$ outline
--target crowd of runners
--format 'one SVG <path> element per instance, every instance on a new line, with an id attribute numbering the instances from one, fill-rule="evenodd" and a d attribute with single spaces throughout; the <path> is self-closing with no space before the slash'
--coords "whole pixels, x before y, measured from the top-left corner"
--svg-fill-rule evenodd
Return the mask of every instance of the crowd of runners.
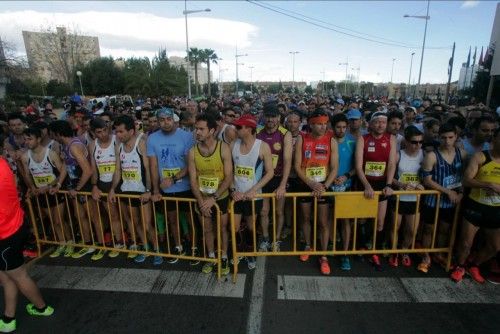
<path id="1" fill-rule="evenodd" d="M 230 97 L 194 100 L 178 97 L 144 99 L 133 105 L 92 104 L 75 95 L 61 113 L 55 113 L 50 103 L 45 103 L 42 108 L 33 103 L 14 112 L 2 114 L 2 153 L 17 178 L 19 195 L 36 203 L 38 219 L 53 221 L 53 239 L 63 243 L 50 256 L 82 257 L 88 254 L 96 261 L 106 256 L 106 251 L 93 246 L 112 245 L 115 250 L 107 253 L 108 257 L 117 257 L 120 249 L 139 250 L 162 253 L 169 237 L 170 253 L 175 255 L 192 254 L 201 246 L 211 259 L 216 257 L 216 239 L 221 238 L 222 274 L 229 274 L 228 246 L 230 242 L 228 210 L 230 199 L 234 200 L 234 223 L 239 231 L 238 246 L 252 249 L 256 230 L 258 251 L 283 251 L 292 228 L 293 206 L 286 193 L 304 192 L 313 194 L 297 200 L 298 234 L 305 250 L 329 250 L 336 241 L 344 251 L 352 248 L 353 221 L 345 218 L 339 222 L 339 240 L 332 240 L 332 211 L 336 210 L 334 198 L 323 194 L 331 192 L 363 191 L 366 198 L 378 198 L 377 227 L 373 228 L 368 221 L 359 223 L 357 248 L 380 250 L 391 247 L 394 239 L 398 249 L 410 249 L 415 240 L 421 248 L 448 247 L 456 206 L 461 204 L 451 279 L 459 283 L 467 272 L 477 282 L 485 282 L 481 270 L 487 270 L 490 282 L 498 282 L 498 253 L 500 249 L 500 134 L 498 112 L 478 103 L 464 107 L 434 103 L 429 99 L 348 98 L 279 94 L 244 98 Z M 411 255 L 403 253 L 388 257 L 388 267 L 413 266 L 422 273 L 428 273 L 432 263 L 443 264 L 447 259 L 440 253 Z M 426 189 L 437 190 L 442 196 L 400 195 L 396 202 L 393 191 L 414 191 Z M 204 245 L 198 245 L 184 228 L 194 224 L 203 234 Z M 320 255 L 318 263 L 321 274 L 331 274 L 331 259 Z M 380 254 L 372 254 L 369 260 L 378 271 L 386 266 Z M 194 214 L 188 202 L 163 201 L 163 197 L 196 199 Z M 340 270 L 350 270 L 352 261 L 349 256 L 340 256 Z M 144 262 L 149 255 L 129 252 L 127 256 L 138 263 Z M 221 235 L 216 234 L 215 203 L 220 210 Z M 214 270 L 216 264 L 207 261 L 200 270 L 208 274 Z M 246 257 L 248 269 L 256 268 L 255 257 Z M 258 198 L 261 193 L 275 193 L 276 200 Z M 314 249 L 313 225 L 317 223 L 318 246 Z M 436 241 L 432 245 L 437 205 L 438 209 Z M 162 264 L 165 257 L 152 255 L 154 265 Z M 80 224 L 79 233 L 71 233 L 74 220 Z M 59 190 L 67 190 L 71 200 L 68 204 Z M 303 252 L 299 261 L 309 261 L 311 256 Z M 105 212 L 106 222 L 100 221 L 97 211 Z M 138 195 L 130 200 L 121 198 L 119 194 Z M 85 247 L 74 249 L 75 237 Z M 167 257 L 169 263 L 177 263 L 178 257 Z M 92 196 L 82 196 L 80 192 L 89 192 Z"/>

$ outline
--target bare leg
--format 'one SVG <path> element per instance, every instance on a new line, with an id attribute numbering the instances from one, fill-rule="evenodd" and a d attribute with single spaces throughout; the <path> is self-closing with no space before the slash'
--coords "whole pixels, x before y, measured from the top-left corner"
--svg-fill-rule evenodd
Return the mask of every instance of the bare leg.
<path id="1" fill-rule="evenodd" d="M 4 315 L 8 317 L 14 318 L 16 309 L 17 301 L 18 290 L 16 285 L 14 281 L 4 272 L 0 270 L 0 283 L 2 284 L 4 292 L 4 298 L 5 306 Z"/>
<path id="2" fill-rule="evenodd" d="M 32 279 L 28 274 L 25 265 L 22 265 L 21 267 L 5 272 L 5 273 L 15 284 L 21 293 L 34 304 L 35 307 L 41 309 L 45 307 L 46 305 L 38 287 Z"/>

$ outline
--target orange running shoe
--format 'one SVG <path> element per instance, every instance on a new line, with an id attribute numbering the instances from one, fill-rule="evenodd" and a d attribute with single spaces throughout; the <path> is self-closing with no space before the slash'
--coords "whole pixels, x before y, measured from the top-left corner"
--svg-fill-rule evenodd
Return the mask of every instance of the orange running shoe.
<path id="1" fill-rule="evenodd" d="M 429 270 L 431 265 L 429 262 L 422 261 L 417 267 L 417 270 L 423 273 L 428 273 Z"/>
<path id="2" fill-rule="evenodd" d="M 463 279 L 463 277 L 465 274 L 465 268 L 461 266 L 456 266 L 454 270 L 452 272 L 450 276 L 450 278 L 454 281 L 458 283 L 459 282 Z"/>
<path id="3" fill-rule="evenodd" d="M 320 270 L 323 275 L 328 275 L 332 272 L 331 271 L 329 264 L 328 259 L 324 257 L 322 257 L 319 259 L 320 265 Z"/>
<path id="4" fill-rule="evenodd" d="M 301 254 L 299 258 L 300 260 L 300 261 L 304 262 L 308 261 L 309 257 L 309 254 L 302 254 L 302 256 Z M 305 246 L 304 251 L 309 251 L 311 249 L 310 246 Z"/>
<path id="5" fill-rule="evenodd" d="M 482 275 L 481 276 L 480 269 L 476 266 L 470 266 L 467 270 L 467 274 L 471 276 L 473 280 L 477 282 L 478 283 L 482 284 L 486 281 L 485 280 Z"/>

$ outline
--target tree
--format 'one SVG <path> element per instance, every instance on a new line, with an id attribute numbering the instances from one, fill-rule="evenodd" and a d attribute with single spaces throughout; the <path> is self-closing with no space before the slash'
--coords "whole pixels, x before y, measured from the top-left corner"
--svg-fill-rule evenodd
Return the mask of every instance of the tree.
<path id="1" fill-rule="evenodd" d="M 198 72 L 198 64 L 204 62 L 203 55 L 201 50 L 197 48 L 190 48 L 189 53 L 189 59 L 190 63 L 194 66 L 195 78 L 196 95 L 199 95 L 199 91 Z"/>
<path id="2" fill-rule="evenodd" d="M 211 96 L 211 85 L 210 70 L 210 66 L 212 62 L 216 64 L 217 64 L 218 57 L 214 50 L 210 49 L 202 49 L 201 52 L 202 57 L 207 65 L 207 75 L 208 81 L 207 79 L 208 92 L 208 96 Z"/>
<path id="3" fill-rule="evenodd" d="M 312 85 L 307 85 L 305 89 L 305 93 L 310 95 L 314 94 L 312 93 L 314 92 L 312 87 L 310 86 Z"/>
<path id="4" fill-rule="evenodd" d="M 124 84 L 123 79 L 123 73 L 116 65 L 112 57 L 101 57 L 90 62 L 82 68 L 82 83 L 84 84 L 87 94 L 96 96 L 118 94 L 122 92 Z M 75 73 L 73 79 L 78 80 Z"/>
<path id="5" fill-rule="evenodd" d="M 148 57 L 141 58 L 137 58 L 133 57 L 125 60 L 125 65 L 123 70 L 124 86 L 124 92 L 128 93 L 131 95 L 151 95 L 151 84 L 149 79 L 151 72 L 151 64 Z"/>

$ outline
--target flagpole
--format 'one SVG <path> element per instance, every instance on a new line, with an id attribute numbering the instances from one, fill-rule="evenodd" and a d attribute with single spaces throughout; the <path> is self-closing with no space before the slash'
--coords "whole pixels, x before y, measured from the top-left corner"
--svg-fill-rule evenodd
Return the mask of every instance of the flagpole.
<path id="1" fill-rule="evenodd" d="M 449 102 L 450 85 L 451 81 L 452 73 L 454 59 L 455 45 L 455 41 L 453 45 L 452 56 L 449 63 L 448 80 L 446 88 L 445 99 L 445 104 L 448 104 Z"/>

